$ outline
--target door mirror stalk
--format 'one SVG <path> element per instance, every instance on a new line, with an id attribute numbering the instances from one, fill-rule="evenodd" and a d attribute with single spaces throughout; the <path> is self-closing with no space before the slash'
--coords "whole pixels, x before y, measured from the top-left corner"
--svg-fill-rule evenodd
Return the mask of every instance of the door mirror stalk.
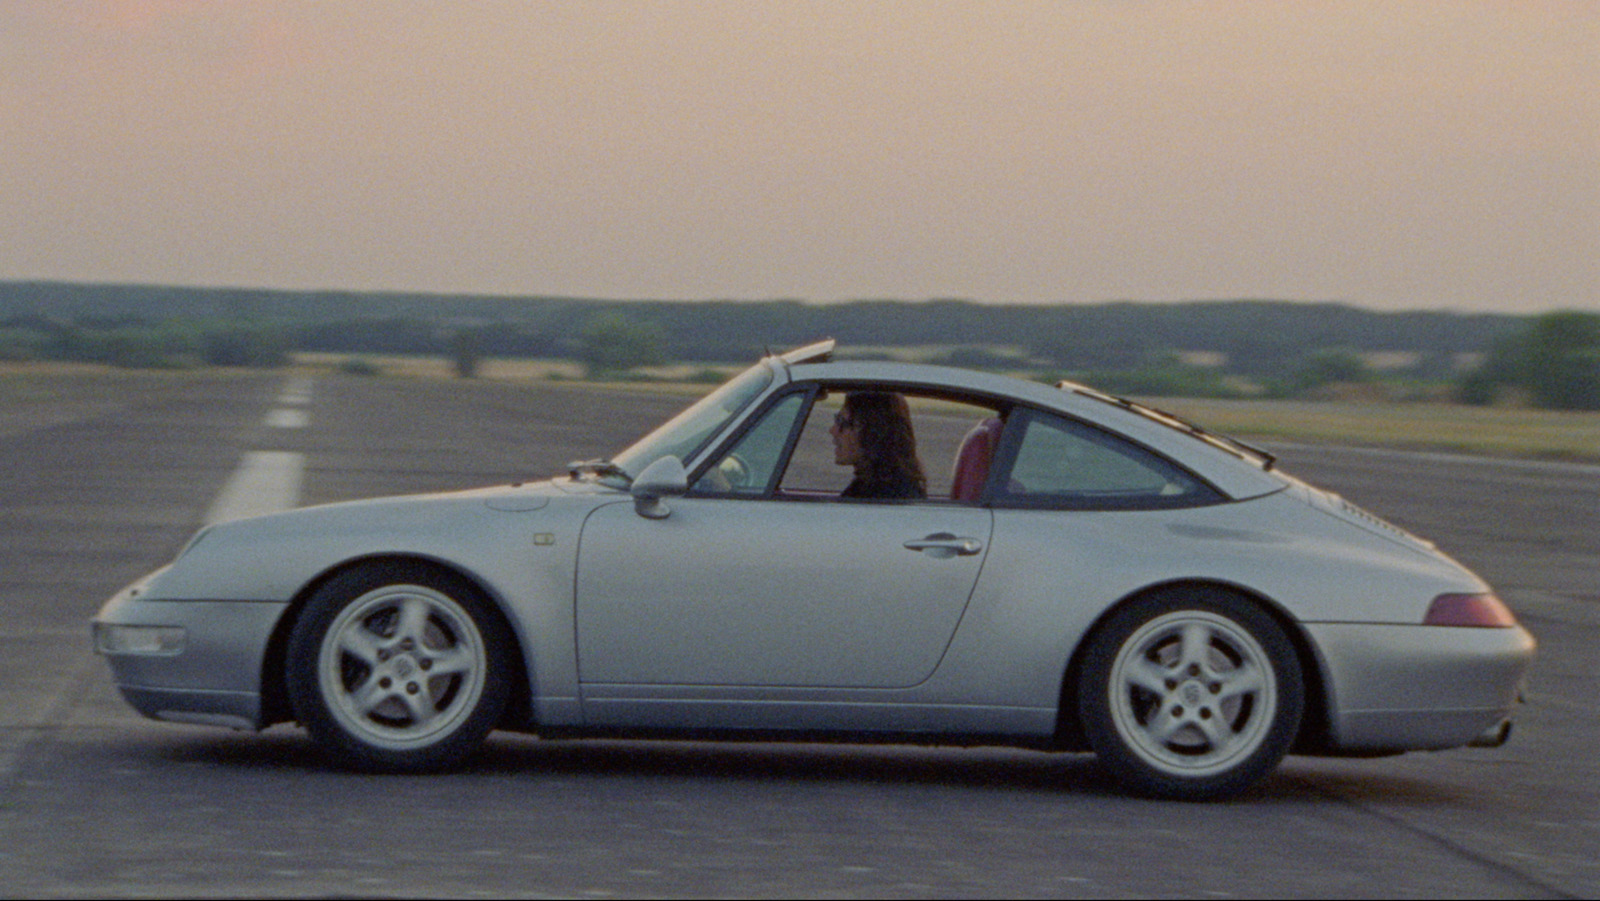
<path id="1" fill-rule="evenodd" d="M 633 482 L 630 491 L 634 499 L 636 513 L 644 518 L 663 519 L 670 515 L 670 508 L 663 502 L 662 498 L 681 496 L 688 491 L 687 473 L 680 459 L 670 455 L 656 460 L 645 468 Z"/>

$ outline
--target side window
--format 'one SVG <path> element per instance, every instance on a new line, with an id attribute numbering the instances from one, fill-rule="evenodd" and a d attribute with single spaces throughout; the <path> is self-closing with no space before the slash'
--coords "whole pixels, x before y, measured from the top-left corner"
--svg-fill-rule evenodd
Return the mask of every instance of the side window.
<path id="1" fill-rule="evenodd" d="M 697 494 L 731 494 L 745 496 L 757 496 L 767 492 L 780 463 L 795 421 L 805 404 L 806 394 L 794 393 L 785 397 L 772 406 L 754 426 L 748 429 L 733 447 L 704 472 L 691 489 Z"/>
<path id="2" fill-rule="evenodd" d="M 903 385 L 841 384 L 824 386 L 800 434 L 787 470 L 779 482 L 779 495 L 793 499 L 839 499 L 856 474 L 851 464 L 840 462 L 831 429 L 847 395 L 857 391 L 897 393 L 905 398 L 912 423 L 915 453 L 926 481 L 926 499 L 935 502 L 954 500 L 971 503 L 982 486 L 982 477 L 967 466 L 962 474 L 962 452 L 976 423 L 998 422 L 999 408 L 993 402 L 926 391 Z M 957 488 L 965 482 L 969 489 L 958 497 Z"/>
<path id="3" fill-rule="evenodd" d="M 1017 414 L 1008 425 L 1008 445 L 1015 449 L 1008 478 L 997 484 L 996 500 L 1003 505 L 1076 509 L 1150 509 L 1195 506 L 1220 501 L 1220 495 L 1205 483 L 1157 455 L 1133 443 L 1077 421 L 1035 411 Z"/>
<path id="4" fill-rule="evenodd" d="M 866 493 L 846 495 L 861 466 L 840 449 L 845 437 L 833 434 L 846 397 L 857 392 L 900 394 L 911 419 L 913 448 L 925 481 L 926 501 L 974 503 L 985 482 L 989 459 L 986 454 L 982 473 L 973 469 L 966 451 L 976 424 L 998 425 L 1003 408 L 982 399 L 966 399 L 942 393 L 920 392 L 913 388 L 862 383 L 798 385 L 796 390 L 776 400 L 700 473 L 690 489 L 694 495 L 810 501 L 889 501 L 901 503 L 914 498 L 884 495 L 880 498 Z"/>

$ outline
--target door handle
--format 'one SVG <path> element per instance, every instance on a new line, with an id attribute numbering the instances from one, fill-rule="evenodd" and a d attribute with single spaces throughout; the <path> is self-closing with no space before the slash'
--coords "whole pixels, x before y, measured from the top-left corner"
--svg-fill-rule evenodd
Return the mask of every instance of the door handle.
<path id="1" fill-rule="evenodd" d="M 977 539 L 969 537 L 959 537 L 953 534 L 941 532 L 929 535 L 922 539 L 907 541 L 902 545 L 907 549 L 920 552 L 926 552 L 930 556 L 938 558 L 947 558 L 953 556 L 969 556 L 978 554 L 983 548 L 982 542 Z"/>

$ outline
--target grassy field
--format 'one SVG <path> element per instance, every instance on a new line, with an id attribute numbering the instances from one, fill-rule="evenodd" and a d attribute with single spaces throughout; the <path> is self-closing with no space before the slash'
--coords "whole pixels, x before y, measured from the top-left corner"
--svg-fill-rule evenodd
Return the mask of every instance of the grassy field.
<path id="1" fill-rule="evenodd" d="M 1246 439 L 1363 445 L 1510 457 L 1600 462 L 1600 412 L 1563 412 L 1516 408 L 1473 407 L 1440 403 L 1357 403 L 1253 400 L 1227 401 L 1180 398 L 1146 399 L 1147 404 L 1179 414 L 1213 431 Z"/>
<path id="2" fill-rule="evenodd" d="M 1243 439 L 1387 447 L 1521 458 L 1600 462 L 1600 412 L 1573 413 L 1516 408 L 1475 407 L 1438 403 L 1383 403 L 1145 398 L 1144 402 L 1180 415 L 1213 431 Z M 172 379 L 227 376 L 227 370 L 129 371 L 80 364 L 0 363 L 0 429 L 11 412 L 57 403 L 93 406 L 83 390 L 95 381 L 109 379 Z M 581 381 L 581 367 L 568 361 L 485 360 L 480 370 L 480 382 L 535 382 L 577 390 L 628 390 L 680 393 L 687 398 L 710 390 L 708 384 L 672 382 L 703 370 L 698 366 L 666 367 L 648 374 L 663 381 L 606 384 Z M 382 378 L 453 378 L 448 363 L 441 358 L 367 357 Z M 346 355 L 299 355 L 292 368 L 312 374 L 336 375 Z M 77 390 L 63 390 L 62 380 L 77 383 Z"/>

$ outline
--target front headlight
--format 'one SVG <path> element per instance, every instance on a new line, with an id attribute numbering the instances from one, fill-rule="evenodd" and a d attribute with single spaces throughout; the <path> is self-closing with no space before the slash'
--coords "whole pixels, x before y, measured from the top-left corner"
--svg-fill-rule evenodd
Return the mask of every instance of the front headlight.
<path id="1" fill-rule="evenodd" d="M 186 631 L 183 627 L 167 626 L 128 625 L 96 622 L 94 626 L 94 645 L 97 652 L 103 655 L 174 656 L 183 652 L 186 641 Z"/>

